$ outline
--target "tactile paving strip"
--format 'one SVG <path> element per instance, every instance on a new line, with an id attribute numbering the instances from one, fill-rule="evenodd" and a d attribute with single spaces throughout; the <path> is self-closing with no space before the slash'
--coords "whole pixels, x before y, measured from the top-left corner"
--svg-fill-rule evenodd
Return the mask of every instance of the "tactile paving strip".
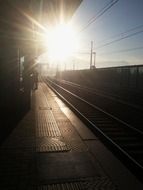
<path id="1" fill-rule="evenodd" d="M 70 146 L 63 141 L 65 140 L 58 138 L 48 138 L 44 137 L 46 138 L 38 138 L 36 141 L 36 152 L 57 152 L 64 151 L 68 151 L 70 150 Z"/>
<path id="2" fill-rule="evenodd" d="M 78 134 L 75 129 L 70 122 L 71 121 L 64 120 L 66 121 L 57 121 L 57 123 L 61 132 L 64 137 L 64 138 L 69 145 L 70 143 L 71 151 L 78 152 L 83 152 L 88 151 L 88 148 L 87 147 L 81 139 L 79 135 Z"/>
<path id="3" fill-rule="evenodd" d="M 46 136 L 51 137 L 56 137 L 61 136 L 61 134 L 57 124 L 53 115 L 50 110 L 46 111 L 39 111 L 37 114 L 37 120 L 36 135 L 38 137 Z"/>
<path id="4" fill-rule="evenodd" d="M 92 178 L 87 180 L 83 180 L 75 182 L 71 182 L 56 184 L 52 184 L 40 186 L 39 185 L 38 190 L 51 190 L 49 189 L 54 190 L 117 190 L 117 187 L 106 177 L 94 177 L 96 178 Z"/>

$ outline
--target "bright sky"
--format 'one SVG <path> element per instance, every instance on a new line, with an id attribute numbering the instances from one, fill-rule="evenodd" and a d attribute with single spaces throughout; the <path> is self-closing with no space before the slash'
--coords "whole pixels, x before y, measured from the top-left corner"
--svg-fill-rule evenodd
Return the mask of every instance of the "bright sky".
<path id="1" fill-rule="evenodd" d="M 95 50 L 97 54 L 96 61 L 96 67 L 113 66 L 135 64 L 142 64 L 143 56 L 143 0 L 120 0 L 112 7 L 98 19 L 81 32 L 80 38 L 81 46 L 81 51 L 90 51 L 90 41 L 94 41 Z M 77 26 L 81 26 L 85 27 L 90 19 L 94 16 L 98 15 L 98 13 L 102 8 L 106 6 L 106 4 L 112 0 L 83 0 L 80 6 L 77 10 L 72 19 L 73 24 Z M 79 57 L 84 60 L 79 67 L 85 67 L 89 65 L 89 59 L 86 54 Z M 131 35 L 133 36 L 122 40 L 119 38 Z M 110 44 L 105 46 L 105 44 L 118 40 L 116 39 L 121 40 Z M 135 30 L 131 30 L 129 33 L 130 28 Z M 134 33 L 139 33 L 135 36 Z"/>
<path id="2" fill-rule="evenodd" d="M 76 11 L 71 20 L 73 28 L 80 32 L 78 34 L 79 48 L 77 52 L 73 54 L 70 58 L 64 61 L 66 68 L 72 69 L 74 64 L 75 69 L 84 69 L 89 68 L 90 58 L 90 44 L 92 40 L 94 43 L 94 51 L 96 51 L 96 66 L 99 67 L 117 66 L 122 65 L 138 64 L 142 64 L 143 56 L 143 0 L 120 0 L 114 5 L 110 8 L 101 16 L 91 24 L 87 26 L 91 18 L 97 18 L 99 14 L 99 11 L 103 11 L 103 9 L 108 3 L 118 1 L 116 0 L 84 0 Z"/>

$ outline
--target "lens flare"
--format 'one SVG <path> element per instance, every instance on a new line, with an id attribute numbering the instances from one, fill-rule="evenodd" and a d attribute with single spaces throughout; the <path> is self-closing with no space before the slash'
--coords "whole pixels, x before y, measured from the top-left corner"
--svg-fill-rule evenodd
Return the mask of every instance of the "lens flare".
<path id="1" fill-rule="evenodd" d="M 44 40 L 45 45 L 46 45 L 48 50 L 47 52 L 49 56 L 52 60 L 60 61 L 64 61 L 68 59 L 76 50 L 78 46 L 78 42 L 76 33 L 75 32 L 71 26 L 69 25 L 63 24 L 59 24 L 61 25 L 56 26 L 48 31 Z"/>

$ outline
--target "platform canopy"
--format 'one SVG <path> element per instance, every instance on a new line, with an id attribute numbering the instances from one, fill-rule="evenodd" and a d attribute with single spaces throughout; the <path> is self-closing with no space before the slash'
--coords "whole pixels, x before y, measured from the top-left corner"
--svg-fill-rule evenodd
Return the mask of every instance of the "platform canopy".
<path id="1" fill-rule="evenodd" d="M 37 19 L 44 23 L 58 22 L 58 21 L 62 15 L 65 20 L 66 21 L 71 18 L 71 17 L 82 1 L 83 0 L 31 0 L 31 7 L 35 14 L 35 17 L 37 17 Z"/>

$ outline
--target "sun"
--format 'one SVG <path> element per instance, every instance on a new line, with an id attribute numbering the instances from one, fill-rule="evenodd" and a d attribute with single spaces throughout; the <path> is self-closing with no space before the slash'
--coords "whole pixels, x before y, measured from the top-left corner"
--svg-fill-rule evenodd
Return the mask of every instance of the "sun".
<path id="1" fill-rule="evenodd" d="M 76 50 L 78 46 L 78 42 L 76 33 L 74 29 L 69 25 L 64 24 L 60 24 L 56 26 L 47 31 L 46 37 L 44 41 L 44 42 L 47 47 L 47 52 L 52 60 L 59 61 L 64 61 L 68 59 L 69 57 L 73 55 L 73 54 Z"/>

